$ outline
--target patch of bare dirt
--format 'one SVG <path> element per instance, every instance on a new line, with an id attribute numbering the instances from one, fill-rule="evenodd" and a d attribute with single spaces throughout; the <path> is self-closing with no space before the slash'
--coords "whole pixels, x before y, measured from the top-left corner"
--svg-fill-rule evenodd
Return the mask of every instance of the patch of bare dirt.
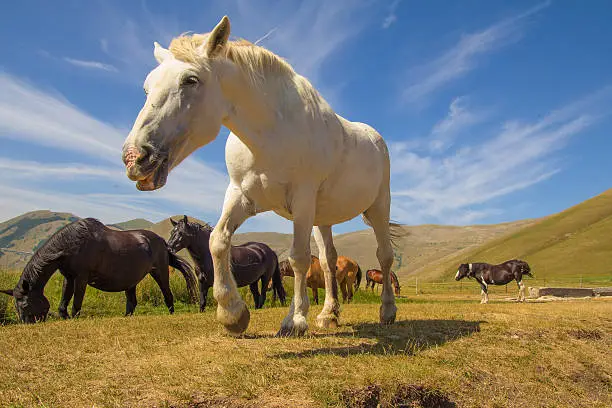
<path id="1" fill-rule="evenodd" d="M 568 331 L 568 335 L 577 339 L 582 340 L 599 340 L 603 338 L 602 334 L 599 330 L 579 329 L 573 329 Z"/>
<path id="2" fill-rule="evenodd" d="M 309 407 L 313 406 L 312 403 L 305 401 L 297 401 L 289 399 L 282 399 L 273 400 L 269 399 L 265 400 L 247 400 L 235 397 L 217 396 L 196 396 L 189 402 L 185 404 L 173 405 L 169 408 L 276 408 L 299 407 Z"/>
<path id="3" fill-rule="evenodd" d="M 381 387 L 377 385 L 370 385 L 361 388 L 345 390 L 341 395 L 341 400 L 346 408 L 449 408 L 453 408 L 457 405 L 450 400 L 448 396 L 438 390 L 419 385 L 403 384 L 398 386 L 395 392 L 389 396 L 383 396 L 383 391 Z"/>

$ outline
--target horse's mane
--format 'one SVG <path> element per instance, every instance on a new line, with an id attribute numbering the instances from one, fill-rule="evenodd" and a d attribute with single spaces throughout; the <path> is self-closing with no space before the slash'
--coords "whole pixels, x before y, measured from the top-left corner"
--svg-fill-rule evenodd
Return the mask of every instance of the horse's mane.
<path id="1" fill-rule="evenodd" d="M 86 238 L 90 236 L 95 230 L 105 226 L 101 222 L 93 218 L 86 218 L 71 223 L 63 227 L 57 231 L 36 251 L 27 264 L 23 273 L 23 278 L 31 283 L 34 280 L 42 273 L 43 269 L 51 263 L 58 260 L 61 256 L 71 255 L 75 253 Z"/>
<path id="2" fill-rule="evenodd" d="M 213 232 L 213 226 L 206 222 L 202 221 L 204 223 L 203 224 L 193 221 L 187 223 L 192 228 L 194 228 L 198 230 L 203 230 L 209 233 Z"/>
<path id="3" fill-rule="evenodd" d="M 314 112 L 319 112 L 319 107 L 323 100 L 321 96 L 308 80 L 295 72 L 292 66 L 281 57 L 269 50 L 243 39 L 228 41 L 224 49 L 224 57 L 236 64 L 241 70 L 252 87 L 265 92 L 266 83 L 271 77 L 275 79 L 275 84 L 280 85 L 280 93 L 286 95 L 291 94 L 290 90 L 296 90 L 303 102 Z M 182 34 L 171 41 L 169 48 L 174 57 L 181 61 L 193 64 L 204 69 L 211 70 L 208 59 L 202 57 L 199 47 L 208 40 L 209 34 Z"/>

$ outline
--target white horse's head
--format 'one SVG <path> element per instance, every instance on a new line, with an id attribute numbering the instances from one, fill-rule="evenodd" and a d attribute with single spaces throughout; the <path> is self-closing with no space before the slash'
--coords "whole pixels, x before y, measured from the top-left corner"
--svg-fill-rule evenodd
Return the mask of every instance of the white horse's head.
<path id="1" fill-rule="evenodd" d="M 144 83 L 144 88 L 147 98 L 123 146 L 123 160 L 126 166 L 127 175 L 131 180 L 136 181 L 138 190 L 154 190 L 164 186 L 168 172 L 198 148 L 214 140 L 220 130 L 223 120 L 230 110 L 230 106 L 223 96 L 220 80 L 220 70 L 229 68 L 224 58 L 214 58 L 223 54 L 230 32 L 230 21 L 225 15 L 211 33 L 198 36 L 199 46 L 193 46 L 193 41 L 182 48 L 178 45 L 176 51 L 171 46 L 169 51 L 155 42 L 154 55 L 159 65 L 149 73 Z"/>

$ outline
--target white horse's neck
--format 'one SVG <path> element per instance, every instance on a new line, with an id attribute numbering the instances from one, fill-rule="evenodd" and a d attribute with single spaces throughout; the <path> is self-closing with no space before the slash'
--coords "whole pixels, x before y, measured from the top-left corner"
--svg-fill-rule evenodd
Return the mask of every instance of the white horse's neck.
<path id="1" fill-rule="evenodd" d="M 304 122 L 323 112 L 334 113 L 325 101 L 304 78 L 298 75 L 291 77 L 274 76 L 270 75 L 264 79 L 260 87 L 253 86 L 240 69 L 234 65 L 233 69 L 225 69 L 224 74 L 220 76 L 221 88 L 228 106 L 228 114 L 223 121 L 223 125 L 229 129 L 240 138 L 243 142 L 251 147 L 258 145 L 261 139 L 277 134 L 287 134 L 290 129 L 303 129 Z"/>

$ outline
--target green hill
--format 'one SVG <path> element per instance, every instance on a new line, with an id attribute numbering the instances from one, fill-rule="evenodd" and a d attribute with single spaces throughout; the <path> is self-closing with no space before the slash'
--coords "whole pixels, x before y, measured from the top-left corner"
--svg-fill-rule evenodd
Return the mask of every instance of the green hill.
<path id="1" fill-rule="evenodd" d="M 46 239 L 56 231 L 65 225 L 79 219 L 72 214 L 55 212 L 43 210 L 38 211 L 29 212 L 9 220 L 0 224 L 0 249 L 0 265 L 5 268 L 9 269 L 24 266 L 27 259 L 29 259 L 29 255 L 17 253 L 20 252 L 34 252 L 44 243 Z"/>
<path id="2" fill-rule="evenodd" d="M 144 229 L 148 229 L 152 227 L 155 223 L 145 219 L 139 218 L 115 224 L 109 225 L 118 229 L 123 230 Z"/>
<path id="3" fill-rule="evenodd" d="M 524 259 L 530 264 L 536 277 L 550 280 L 575 278 L 583 276 L 589 279 L 612 279 L 612 189 L 597 196 L 557 214 L 548 217 L 532 225 L 490 242 L 472 250 L 450 256 L 440 261 L 427 265 L 419 271 L 419 277 L 451 279 L 460 263 L 469 262 L 480 262 L 499 263 L 512 258 Z"/>

